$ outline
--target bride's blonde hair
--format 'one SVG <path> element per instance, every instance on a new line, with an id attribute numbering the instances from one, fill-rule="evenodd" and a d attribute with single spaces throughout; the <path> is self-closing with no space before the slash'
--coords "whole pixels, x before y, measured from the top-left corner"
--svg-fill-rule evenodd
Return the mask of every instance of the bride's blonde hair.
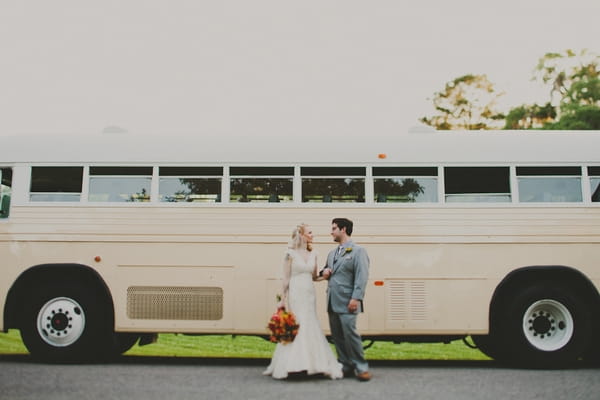
<path id="1" fill-rule="evenodd" d="M 304 234 L 308 225 L 303 223 L 297 225 L 295 229 L 293 230 L 291 239 L 289 243 L 288 247 L 294 249 L 299 249 L 305 247 L 308 251 L 312 251 L 312 243 L 307 243 L 303 237 L 303 233 Z"/>

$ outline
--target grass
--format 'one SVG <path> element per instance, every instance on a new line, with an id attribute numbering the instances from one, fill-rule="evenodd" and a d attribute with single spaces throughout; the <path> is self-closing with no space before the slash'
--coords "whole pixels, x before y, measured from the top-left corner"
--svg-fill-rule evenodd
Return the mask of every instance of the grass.
<path id="1" fill-rule="evenodd" d="M 275 345 L 261 338 L 246 336 L 190 336 L 174 334 L 160 334 L 157 342 L 146 346 L 135 346 L 125 355 L 140 356 L 185 357 L 259 358 L 271 358 Z M 478 350 L 469 348 L 461 341 L 455 341 L 448 344 L 412 344 L 408 343 L 396 344 L 389 342 L 377 342 L 365 352 L 366 358 L 372 360 L 488 360 L 490 359 Z M 29 354 L 21 340 L 19 331 L 11 330 L 7 333 L 0 333 L 0 354 Z"/>

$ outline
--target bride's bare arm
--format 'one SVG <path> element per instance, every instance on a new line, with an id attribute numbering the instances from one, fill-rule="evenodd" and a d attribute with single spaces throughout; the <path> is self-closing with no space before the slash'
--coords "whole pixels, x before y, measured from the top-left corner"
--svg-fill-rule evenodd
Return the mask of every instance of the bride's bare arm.
<path id="1" fill-rule="evenodd" d="M 292 260 L 290 254 L 286 252 L 283 263 L 282 268 L 282 296 L 278 307 L 285 307 L 288 295 L 289 289 L 289 284 L 291 276 L 291 266 Z"/>
<path id="2" fill-rule="evenodd" d="M 313 269 L 312 276 L 313 281 L 319 281 L 326 280 L 327 278 L 323 276 L 320 276 L 319 273 L 318 266 L 317 257 L 315 257 L 315 264 Z"/>

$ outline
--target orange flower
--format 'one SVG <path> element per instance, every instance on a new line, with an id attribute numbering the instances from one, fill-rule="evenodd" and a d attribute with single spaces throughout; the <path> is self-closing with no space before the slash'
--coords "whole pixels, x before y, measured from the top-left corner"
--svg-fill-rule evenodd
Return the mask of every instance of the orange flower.
<path id="1" fill-rule="evenodd" d="M 298 331 L 299 327 L 294 314 L 285 310 L 285 308 L 279 308 L 271 317 L 267 326 L 271 333 L 270 336 L 270 341 L 275 343 L 279 342 L 285 344 L 293 341 Z"/>

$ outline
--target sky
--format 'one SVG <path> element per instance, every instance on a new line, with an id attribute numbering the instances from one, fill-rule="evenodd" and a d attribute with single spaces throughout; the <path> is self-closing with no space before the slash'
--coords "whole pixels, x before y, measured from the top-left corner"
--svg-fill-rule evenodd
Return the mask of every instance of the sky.
<path id="1" fill-rule="evenodd" d="M 425 0 L 415 1 L 393 0 L 217 0 L 112 0 L 92 1 L 70 0 L 0 0 L 0 135 L 24 135 L 94 134 L 109 130 L 144 135 L 284 135 L 292 138 L 329 136 L 342 138 L 396 135 L 422 125 L 418 119 L 434 114 L 431 97 L 449 81 L 466 74 L 486 74 L 503 95 L 501 107 L 548 101 L 549 89 L 530 80 L 535 66 L 544 53 L 586 49 L 600 54 L 600 0 Z"/>

